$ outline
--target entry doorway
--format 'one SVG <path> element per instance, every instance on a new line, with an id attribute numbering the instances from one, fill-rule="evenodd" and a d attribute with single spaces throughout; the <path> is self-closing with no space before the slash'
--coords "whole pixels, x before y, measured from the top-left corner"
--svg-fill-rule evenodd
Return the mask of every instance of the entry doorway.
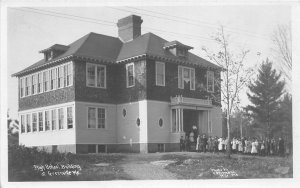
<path id="1" fill-rule="evenodd" d="M 194 132 L 194 136 L 197 136 L 199 128 L 199 111 L 195 110 L 185 109 L 183 111 L 183 130 L 186 134 L 187 135 L 191 133 L 192 131 Z M 193 126 L 196 126 L 197 130 L 193 129 Z"/>

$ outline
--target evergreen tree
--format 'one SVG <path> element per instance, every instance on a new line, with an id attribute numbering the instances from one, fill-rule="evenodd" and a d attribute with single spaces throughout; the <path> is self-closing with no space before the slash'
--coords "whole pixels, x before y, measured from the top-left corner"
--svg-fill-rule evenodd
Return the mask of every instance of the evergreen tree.
<path id="1" fill-rule="evenodd" d="M 280 98 L 284 91 L 285 82 L 281 80 L 281 74 L 277 74 L 276 70 L 272 68 L 272 63 L 267 58 L 266 61 L 262 63 L 258 72 L 257 79 L 248 86 L 251 93 L 247 93 L 248 98 L 253 105 L 249 105 L 246 107 L 251 113 L 256 123 L 262 127 L 268 137 L 272 137 L 275 130 L 278 126 L 277 122 L 280 104 Z"/>

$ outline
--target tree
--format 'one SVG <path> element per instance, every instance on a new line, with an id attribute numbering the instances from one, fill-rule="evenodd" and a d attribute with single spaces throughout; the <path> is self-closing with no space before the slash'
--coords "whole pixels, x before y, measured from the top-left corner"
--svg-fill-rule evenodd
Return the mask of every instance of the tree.
<path id="1" fill-rule="evenodd" d="M 19 135 L 18 134 L 18 127 L 19 123 L 18 120 L 11 119 L 9 116 L 9 111 L 8 109 L 7 116 L 7 125 L 8 143 L 9 145 L 16 144 L 18 144 Z"/>
<path id="2" fill-rule="evenodd" d="M 279 104 L 280 108 L 279 109 L 279 113 L 277 117 L 280 127 L 280 129 L 279 129 L 282 135 L 281 135 L 286 141 L 291 143 L 292 141 L 293 136 L 292 131 L 292 96 L 288 93 L 286 93 L 283 98 L 283 100 L 281 100 Z"/>
<path id="3" fill-rule="evenodd" d="M 272 40 L 274 44 L 275 47 L 274 50 L 277 55 L 281 60 L 280 67 L 281 71 L 283 74 L 287 79 L 287 81 L 291 82 L 292 78 L 291 76 L 292 66 L 292 51 L 291 42 L 292 44 L 291 37 L 291 31 L 289 26 L 287 25 L 278 25 L 272 36 Z"/>
<path id="4" fill-rule="evenodd" d="M 221 74 L 221 78 L 219 80 L 215 80 L 216 85 L 220 87 L 222 97 L 221 98 L 222 102 L 225 107 L 226 111 L 227 138 L 230 140 L 230 118 L 233 112 L 238 106 L 240 100 L 239 95 L 243 89 L 252 73 L 252 69 L 245 68 L 244 61 L 246 57 L 250 50 L 241 49 L 237 54 L 236 50 L 229 45 L 229 35 L 225 34 L 223 25 L 222 25 L 214 38 L 218 46 L 217 52 L 211 52 L 204 47 L 202 49 L 206 54 L 209 59 L 219 65 L 223 70 Z M 230 141 L 227 144 L 227 156 L 230 157 L 231 152 Z"/>
<path id="5" fill-rule="evenodd" d="M 284 91 L 285 82 L 281 80 L 281 74 L 277 74 L 276 70 L 272 68 L 272 63 L 267 58 L 261 65 L 258 71 L 258 75 L 255 81 L 248 86 L 251 93 L 247 93 L 248 98 L 253 105 L 249 105 L 245 108 L 250 111 L 251 114 L 259 126 L 263 128 L 265 133 L 268 137 L 272 137 L 274 132 L 276 128 L 277 119 L 279 111 L 280 103 L 280 98 Z"/>

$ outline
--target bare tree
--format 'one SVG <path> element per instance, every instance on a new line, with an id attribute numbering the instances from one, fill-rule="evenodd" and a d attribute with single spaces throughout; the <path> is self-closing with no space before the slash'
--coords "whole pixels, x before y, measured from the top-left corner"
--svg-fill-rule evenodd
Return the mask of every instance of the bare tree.
<path id="1" fill-rule="evenodd" d="M 220 88 L 222 97 L 221 98 L 223 106 L 225 106 L 226 110 L 226 115 L 227 135 L 228 139 L 227 146 L 227 155 L 229 158 L 231 153 L 230 142 L 231 138 L 230 137 L 230 118 L 232 114 L 237 108 L 240 100 L 239 95 L 248 81 L 252 73 L 252 69 L 246 68 L 244 65 L 244 61 L 246 57 L 250 50 L 241 50 L 237 53 L 229 44 L 229 35 L 226 35 L 224 31 L 224 27 L 220 25 L 220 28 L 216 34 L 214 39 L 219 47 L 216 52 L 210 51 L 204 47 L 202 49 L 206 54 L 209 59 L 219 65 L 223 70 L 221 74 L 221 79 L 214 81 L 219 83 L 217 84 Z"/>
<path id="2" fill-rule="evenodd" d="M 291 73 L 292 69 L 292 51 L 291 42 L 292 44 L 291 37 L 291 33 L 290 26 L 288 25 L 278 25 L 274 32 L 272 36 L 272 40 L 275 48 L 273 49 L 277 55 L 281 60 L 279 66 L 283 75 L 286 77 L 288 82 L 290 83 L 292 79 Z"/>

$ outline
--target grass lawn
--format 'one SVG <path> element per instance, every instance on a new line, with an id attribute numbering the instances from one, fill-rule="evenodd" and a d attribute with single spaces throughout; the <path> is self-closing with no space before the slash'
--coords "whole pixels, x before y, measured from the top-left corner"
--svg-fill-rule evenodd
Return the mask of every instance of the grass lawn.
<path id="1" fill-rule="evenodd" d="M 229 159 L 223 154 L 200 154 L 196 153 L 192 154 L 182 154 L 167 154 L 161 157 L 161 160 L 173 160 L 178 162 L 167 165 L 166 169 L 174 173 L 178 174 L 180 179 L 205 179 L 240 178 L 293 178 L 292 158 L 272 157 L 257 157 L 241 155 L 234 155 Z"/>

